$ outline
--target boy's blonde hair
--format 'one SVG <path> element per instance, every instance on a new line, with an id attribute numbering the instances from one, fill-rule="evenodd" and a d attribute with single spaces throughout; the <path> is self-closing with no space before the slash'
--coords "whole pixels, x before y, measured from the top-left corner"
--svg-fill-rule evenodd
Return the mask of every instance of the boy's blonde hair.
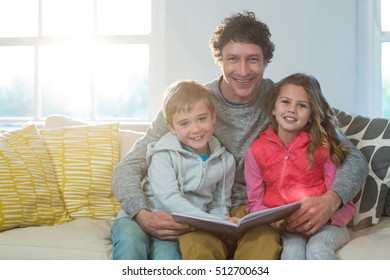
<path id="1" fill-rule="evenodd" d="M 203 101 L 211 112 L 211 113 L 215 113 L 215 108 L 213 103 L 211 94 L 207 88 L 203 85 L 193 80 L 182 80 L 171 84 L 165 91 L 164 96 L 162 110 L 165 119 L 168 124 L 172 126 L 172 117 L 175 113 L 182 112 L 189 112 L 199 101 Z"/>

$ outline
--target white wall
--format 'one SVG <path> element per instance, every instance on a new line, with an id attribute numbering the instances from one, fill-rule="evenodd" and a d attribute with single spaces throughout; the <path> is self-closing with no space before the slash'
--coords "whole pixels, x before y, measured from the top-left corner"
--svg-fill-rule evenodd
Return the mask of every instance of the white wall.
<path id="1" fill-rule="evenodd" d="M 235 12 L 240 12 L 245 9 L 255 12 L 257 18 L 265 22 L 269 27 L 272 34 L 272 39 L 276 47 L 273 60 L 269 65 L 264 75 L 276 81 L 291 73 L 300 71 L 312 74 L 317 77 L 328 100 L 335 107 L 340 108 L 351 113 L 358 113 L 358 100 L 356 93 L 357 78 L 356 73 L 356 5 L 356 0 L 239 0 L 166 0 L 165 53 L 165 86 L 178 79 L 185 78 L 197 79 L 202 82 L 207 82 L 219 76 L 221 72 L 214 63 L 207 43 L 217 24 L 224 18 Z"/>

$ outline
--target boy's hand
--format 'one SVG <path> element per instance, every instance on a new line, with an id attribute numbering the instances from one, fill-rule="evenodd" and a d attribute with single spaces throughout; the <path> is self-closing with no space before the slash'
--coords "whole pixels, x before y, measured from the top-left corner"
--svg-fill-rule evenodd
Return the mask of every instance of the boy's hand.
<path id="1" fill-rule="evenodd" d="M 226 219 L 228 220 L 227 221 L 237 224 L 240 219 L 241 218 L 235 217 L 230 217 Z"/>

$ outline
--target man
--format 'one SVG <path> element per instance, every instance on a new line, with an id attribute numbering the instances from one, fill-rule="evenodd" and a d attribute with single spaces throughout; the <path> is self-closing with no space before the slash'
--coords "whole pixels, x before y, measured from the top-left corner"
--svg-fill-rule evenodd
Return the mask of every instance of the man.
<path id="1" fill-rule="evenodd" d="M 219 24 L 210 41 L 210 45 L 215 61 L 222 71 L 223 76 L 206 85 L 213 94 L 217 118 L 214 134 L 235 158 L 237 163 L 235 181 L 232 192 L 232 216 L 245 216 L 246 190 L 243 168 L 244 155 L 251 142 L 268 126 L 269 121 L 266 111 L 274 82 L 268 79 L 263 79 L 264 70 L 273 57 L 274 46 L 270 39 L 271 35 L 267 26 L 256 19 L 253 13 L 245 11 L 225 19 Z M 150 212 L 141 185 L 142 180 L 146 176 L 147 168 L 145 156 L 147 144 L 156 141 L 168 131 L 160 112 L 143 138 L 135 145 L 129 153 L 118 165 L 113 174 L 113 189 L 117 199 L 122 205 L 122 211 L 112 228 L 112 234 L 114 246 L 114 258 L 147 258 L 147 251 L 141 254 L 128 256 L 126 242 L 137 242 L 135 237 L 126 236 L 126 228 L 139 227 L 140 231 L 163 240 L 175 240 L 183 234 L 194 229 L 185 225 L 174 223 L 171 216 L 164 212 Z M 349 201 L 358 193 L 367 175 L 368 169 L 366 161 L 360 152 L 346 139 L 351 152 L 342 166 L 338 168 L 335 180 L 331 189 L 321 197 L 308 197 L 303 199 L 301 207 L 287 219 L 287 230 L 304 234 L 311 235 L 318 231 L 338 208 Z M 264 226 L 258 234 L 262 237 L 263 250 L 242 255 L 241 259 L 251 258 L 262 259 L 278 259 L 281 251 L 279 235 L 271 226 Z M 241 248 L 242 252 L 251 248 Z"/>

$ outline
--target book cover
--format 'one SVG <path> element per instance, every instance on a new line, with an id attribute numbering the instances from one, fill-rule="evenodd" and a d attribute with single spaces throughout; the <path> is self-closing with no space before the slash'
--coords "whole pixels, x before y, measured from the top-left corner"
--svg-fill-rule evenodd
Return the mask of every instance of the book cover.
<path id="1" fill-rule="evenodd" d="M 244 234 L 249 229 L 256 226 L 272 223 L 287 217 L 300 207 L 300 202 L 293 203 L 252 213 L 241 218 L 237 224 L 227 221 L 209 218 L 211 219 L 176 213 L 172 213 L 172 216 L 175 222 L 187 224 L 192 226 L 197 229 L 215 234 L 228 235 L 238 238 Z"/>

